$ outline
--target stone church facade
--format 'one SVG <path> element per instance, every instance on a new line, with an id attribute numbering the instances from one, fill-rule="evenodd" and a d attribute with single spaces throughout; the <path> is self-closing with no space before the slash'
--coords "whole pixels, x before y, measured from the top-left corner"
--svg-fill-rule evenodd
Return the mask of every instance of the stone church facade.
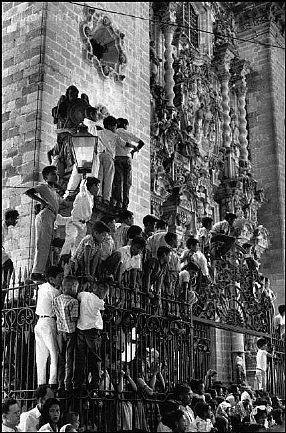
<path id="1" fill-rule="evenodd" d="M 47 152 L 56 144 L 56 127 L 53 123 L 52 109 L 71 84 L 87 95 L 92 106 L 104 105 L 113 116 L 128 118 L 131 131 L 147 143 L 132 161 L 132 183 L 129 209 L 134 212 L 135 224 L 142 225 L 142 218 L 150 212 L 168 219 L 169 228 L 177 233 L 182 248 L 187 236 L 198 231 L 203 216 L 211 216 L 216 222 L 222 219 L 226 211 L 236 212 L 241 244 L 251 242 L 263 276 L 260 287 L 277 293 L 276 305 L 284 302 L 285 256 L 284 169 L 284 49 L 284 6 L 277 2 L 153 2 L 89 2 L 87 6 L 65 2 L 4 2 L 2 6 L 3 48 L 2 103 L 3 109 L 2 158 L 2 209 L 15 208 L 20 212 L 19 222 L 9 237 L 7 245 L 16 268 L 31 268 L 34 250 L 34 206 L 23 192 L 39 182 L 41 169 L 48 164 Z M 230 382 L 231 353 L 243 351 L 247 346 L 255 354 L 254 340 L 236 332 L 218 329 L 212 329 L 209 341 L 216 342 L 208 352 L 210 365 L 215 365 L 221 380 Z M 209 322 L 202 301 L 196 308 L 195 315 Z M 253 374 L 253 355 L 246 367 L 249 375 Z M 235 263 L 225 273 L 235 274 Z"/>

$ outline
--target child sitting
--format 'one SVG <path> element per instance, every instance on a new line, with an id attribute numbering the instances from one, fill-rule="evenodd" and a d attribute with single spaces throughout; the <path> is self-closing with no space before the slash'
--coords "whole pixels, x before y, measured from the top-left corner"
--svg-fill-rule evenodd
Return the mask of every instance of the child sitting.
<path id="1" fill-rule="evenodd" d="M 54 299 L 53 303 L 53 307 L 57 320 L 57 325 L 59 348 L 58 382 L 60 389 L 66 389 L 67 391 L 72 389 L 72 382 L 75 346 L 76 342 L 76 323 L 78 318 L 79 308 L 78 302 L 75 298 L 77 287 L 77 278 L 73 276 L 68 276 L 63 279 L 62 288 L 63 293 Z"/>

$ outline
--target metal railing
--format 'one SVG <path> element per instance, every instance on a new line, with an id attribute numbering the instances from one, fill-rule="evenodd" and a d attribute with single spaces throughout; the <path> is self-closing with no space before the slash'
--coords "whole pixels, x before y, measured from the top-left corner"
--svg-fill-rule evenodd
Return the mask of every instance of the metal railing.
<path id="1" fill-rule="evenodd" d="M 89 363 L 95 361 L 87 356 L 85 387 L 80 394 L 72 393 L 62 398 L 63 409 L 80 411 L 84 427 L 96 425 L 97 431 L 118 431 L 125 428 L 132 413 L 132 428 L 154 431 L 160 415 L 159 404 L 177 382 L 187 382 L 192 378 L 203 378 L 210 367 L 210 351 L 211 347 L 210 334 L 211 326 L 231 327 L 240 332 L 259 332 L 270 337 L 278 356 L 272 361 L 269 390 L 282 397 L 285 391 L 284 369 L 285 359 L 284 341 L 272 333 L 273 309 L 269 296 L 265 295 L 263 290 L 255 291 L 255 282 L 259 281 L 263 283 L 263 277 L 256 272 L 250 272 L 244 263 L 242 253 L 234 249 L 226 257 L 224 261 L 216 261 L 212 263 L 212 284 L 197 272 L 191 273 L 190 287 L 197 299 L 191 304 L 182 300 L 187 298 L 177 283 L 171 295 L 163 286 L 160 300 L 142 289 L 142 275 L 139 270 L 132 280 L 129 273 L 125 274 L 122 287 L 110 284 L 103 315 L 104 328 L 101 333 L 101 351 L 102 362 L 99 382 L 97 387 L 91 386 Z M 34 329 L 37 319 L 35 312 L 38 286 L 30 281 L 23 283 L 28 273 L 20 271 L 17 280 L 13 274 L 9 288 L 2 290 L 2 391 L 3 395 L 13 395 L 21 402 L 23 411 L 33 406 L 34 391 L 37 385 L 35 354 L 35 340 Z M 156 372 L 156 380 L 152 390 L 152 395 L 147 395 L 139 385 L 135 392 L 124 375 L 123 390 L 119 387 L 121 370 L 126 372 L 127 366 L 133 379 L 137 385 L 142 377 L 148 385 Z"/>

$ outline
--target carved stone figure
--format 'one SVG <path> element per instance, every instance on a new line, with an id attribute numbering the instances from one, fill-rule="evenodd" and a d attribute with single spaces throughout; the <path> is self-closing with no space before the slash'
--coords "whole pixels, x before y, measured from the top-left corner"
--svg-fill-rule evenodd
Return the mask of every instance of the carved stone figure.
<path id="1" fill-rule="evenodd" d="M 72 170 L 75 161 L 72 144 L 72 135 L 76 133 L 78 125 L 84 120 L 85 115 L 85 111 L 89 104 L 87 95 L 83 94 L 78 98 L 79 91 L 74 85 L 67 87 L 66 94 L 61 96 L 56 107 L 52 108 L 52 115 L 54 119 L 54 123 L 57 124 L 57 144 L 48 153 L 49 162 L 54 164 L 57 168 L 59 177 L 59 184 L 63 187 L 65 187 Z"/>
<path id="2" fill-rule="evenodd" d="M 158 81 L 158 75 L 160 62 L 162 62 L 162 59 L 157 55 L 155 47 L 155 43 L 156 42 L 152 41 L 150 43 L 150 86 L 153 87 Z"/>

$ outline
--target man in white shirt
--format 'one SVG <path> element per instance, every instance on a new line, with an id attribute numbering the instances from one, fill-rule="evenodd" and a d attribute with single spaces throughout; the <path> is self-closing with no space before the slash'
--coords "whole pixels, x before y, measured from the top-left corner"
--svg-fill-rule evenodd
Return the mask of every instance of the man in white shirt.
<path id="1" fill-rule="evenodd" d="M 210 217 L 203 217 L 201 221 L 202 227 L 199 228 L 197 235 L 197 239 L 199 240 L 199 244 L 202 252 L 205 254 L 209 251 L 210 247 L 211 234 L 210 231 L 212 227 L 213 219 Z"/>
<path id="2" fill-rule="evenodd" d="M 128 271 L 134 270 L 138 270 L 142 269 L 142 261 L 141 254 L 145 247 L 146 241 L 140 236 L 138 236 L 131 240 L 131 244 L 120 248 L 116 251 L 120 253 L 119 275 L 118 278 L 118 283 L 121 284 L 123 279 L 123 274 Z M 134 281 L 135 275 L 131 275 L 130 282 L 131 287 L 134 287 Z"/>
<path id="3" fill-rule="evenodd" d="M 21 409 L 18 403 L 16 399 L 10 398 L 6 398 L 2 403 L 2 432 L 21 432 L 21 430 L 17 428 L 18 423 L 19 425 Z"/>
<path id="4" fill-rule="evenodd" d="M 199 245 L 198 247 L 199 242 L 198 240 L 192 237 L 190 237 L 187 241 L 186 243 L 187 249 L 182 253 L 180 261 L 183 263 L 182 270 L 186 267 L 187 267 L 190 262 L 194 263 L 201 271 L 204 276 L 208 278 L 209 278 L 209 272 L 207 260 L 204 254 L 200 251 L 199 250 Z"/>
<path id="5" fill-rule="evenodd" d="M 26 432 L 36 432 L 39 428 L 39 419 L 41 415 L 41 412 L 43 405 L 47 399 L 54 397 L 54 393 L 51 388 L 47 385 L 42 385 L 37 388 L 35 395 L 37 404 L 34 408 L 26 412 L 22 412 L 20 418 L 20 422 L 18 427 L 21 431 Z"/>
<path id="6" fill-rule="evenodd" d="M 236 214 L 230 212 L 226 212 L 224 220 L 218 222 L 214 224 L 210 232 L 212 236 L 211 239 L 211 247 L 212 255 L 216 258 L 221 258 L 221 256 L 226 254 L 233 245 L 240 230 L 234 227 L 234 223 L 237 217 Z"/>
<path id="7" fill-rule="evenodd" d="M 191 431 L 190 427 L 195 420 L 195 415 L 191 407 L 190 407 L 192 400 L 193 393 L 189 385 L 182 383 L 184 384 L 177 384 L 174 391 L 175 398 L 179 403 L 179 409 L 183 411 L 185 416 L 186 416 L 187 423 L 186 432 L 187 432 Z"/>
<path id="8" fill-rule="evenodd" d="M 274 318 L 273 322 L 274 330 L 279 332 L 281 340 L 282 339 L 284 339 L 285 335 L 285 304 L 278 306 L 278 313 Z"/>
<path id="9" fill-rule="evenodd" d="M 267 343 L 265 339 L 261 338 L 259 339 L 258 339 L 256 343 L 258 349 L 256 357 L 256 371 L 254 385 L 254 389 L 257 390 L 262 390 L 266 391 L 267 387 L 267 357 L 274 357 L 274 353 L 270 354 L 267 350 Z"/>
<path id="10" fill-rule="evenodd" d="M 120 213 L 120 220 L 121 224 L 117 227 L 114 234 L 115 248 L 116 250 L 121 247 L 127 245 L 128 241 L 127 236 L 127 232 L 130 226 L 134 224 L 134 217 L 133 212 L 132 212 L 128 210 L 125 210 Z"/>
<path id="11" fill-rule="evenodd" d="M 113 182 L 115 170 L 114 162 L 116 151 L 116 147 L 125 148 L 127 143 L 115 134 L 117 126 L 117 120 L 112 116 L 107 116 L 103 121 L 104 129 L 98 132 L 99 141 L 103 147 L 103 150 L 99 154 L 99 166 L 98 177 L 101 183 L 101 190 L 102 200 L 104 204 L 109 204 L 111 196 Z"/>
<path id="12" fill-rule="evenodd" d="M 112 190 L 112 196 L 113 204 L 118 207 L 128 209 L 129 199 L 129 191 L 132 183 L 131 162 L 131 155 L 133 159 L 134 152 L 138 152 L 144 145 L 144 142 L 133 134 L 127 131 L 129 123 L 127 119 L 119 118 L 117 120 L 117 125 L 116 134 L 127 143 L 132 142 L 138 143 L 138 146 L 131 144 L 124 147 L 121 145 L 116 145 L 115 164 L 115 172 Z"/>
<path id="13" fill-rule="evenodd" d="M 57 336 L 56 319 L 53 310 L 53 301 L 56 296 L 60 295 L 60 288 L 64 272 L 62 268 L 54 265 L 47 270 L 47 282 L 39 286 L 37 300 L 36 313 L 38 320 L 35 329 L 37 378 L 38 386 L 49 383 L 52 386 L 56 387 L 57 383 L 58 346 Z M 50 356 L 49 382 L 47 382 L 46 372 L 47 362 Z"/>
<path id="14" fill-rule="evenodd" d="M 65 225 L 65 241 L 61 251 L 61 261 L 66 262 L 69 258 L 69 257 L 75 253 L 77 247 L 82 239 L 86 236 L 87 230 L 87 222 L 91 219 L 94 203 L 94 197 L 97 197 L 100 180 L 94 177 L 89 177 L 82 180 L 80 187 L 80 191 L 77 195 L 73 203 L 73 207 L 70 217 L 64 217 L 58 214 L 56 221 L 56 225 Z"/>
<path id="15" fill-rule="evenodd" d="M 101 356 L 100 352 L 101 346 L 101 331 L 103 328 L 103 321 L 100 311 L 104 310 L 104 299 L 108 291 L 108 285 L 104 284 L 99 284 L 89 289 L 91 291 L 80 292 L 77 297 L 80 304 L 79 318 L 77 324 L 77 338 L 75 358 L 74 383 L 74 388 L 79 389 L 86 385 L 85 380 L 86 374 L 85 376 L 86 353 L 88 348 L 92 357 L 92 362 L 89 362 L 89 371 L 91 372 L 92 380 L 90 386 L 93 389 L 98 387 L 99 379 L 99 373 L 101 369 Z"/>
<path id="16" fill-rule="evenodd" d="M 58 213 L 60 204 L 66 204 L 66 206 L 71 206 L 63 200 L 56 192 L 56 186 L 58 179 L 56 167 L 52 166 L 48 166 L 43 169 L 42 174 L 44 182 L 32 188 L 28 189 L 25 193 L 28 197 L 41 203 L 43 206 L 42 210 L 36 215 L 35 225 L 36 229 L 36 248 L 33 267 L 31 277 L 32 281 L 45 282 L 45 270 L 49 255 L 49 251 L 52 240 L 54 228 L 54 223 Z"/>
<path id="17" fill-rule="evenodd" d="M 5 251 L 4 244 L 8 234 L 8 227 L 10 226 L 15 227 L 19 218 L 19 214 L 17 210 L 9 209 L 5 211 L 4 221 L 2 221 L 2 274 L 3 278 L 2 285 L 2 289 L 9 287 L 10 278 L 12 274 L 14 268 L 13 263 L 9 254 Z M 4 296 L 5 298 L 5 292 L 3 291 L 2 297 Z M 2 298 L 2 303 L 5 300 Z"/>

